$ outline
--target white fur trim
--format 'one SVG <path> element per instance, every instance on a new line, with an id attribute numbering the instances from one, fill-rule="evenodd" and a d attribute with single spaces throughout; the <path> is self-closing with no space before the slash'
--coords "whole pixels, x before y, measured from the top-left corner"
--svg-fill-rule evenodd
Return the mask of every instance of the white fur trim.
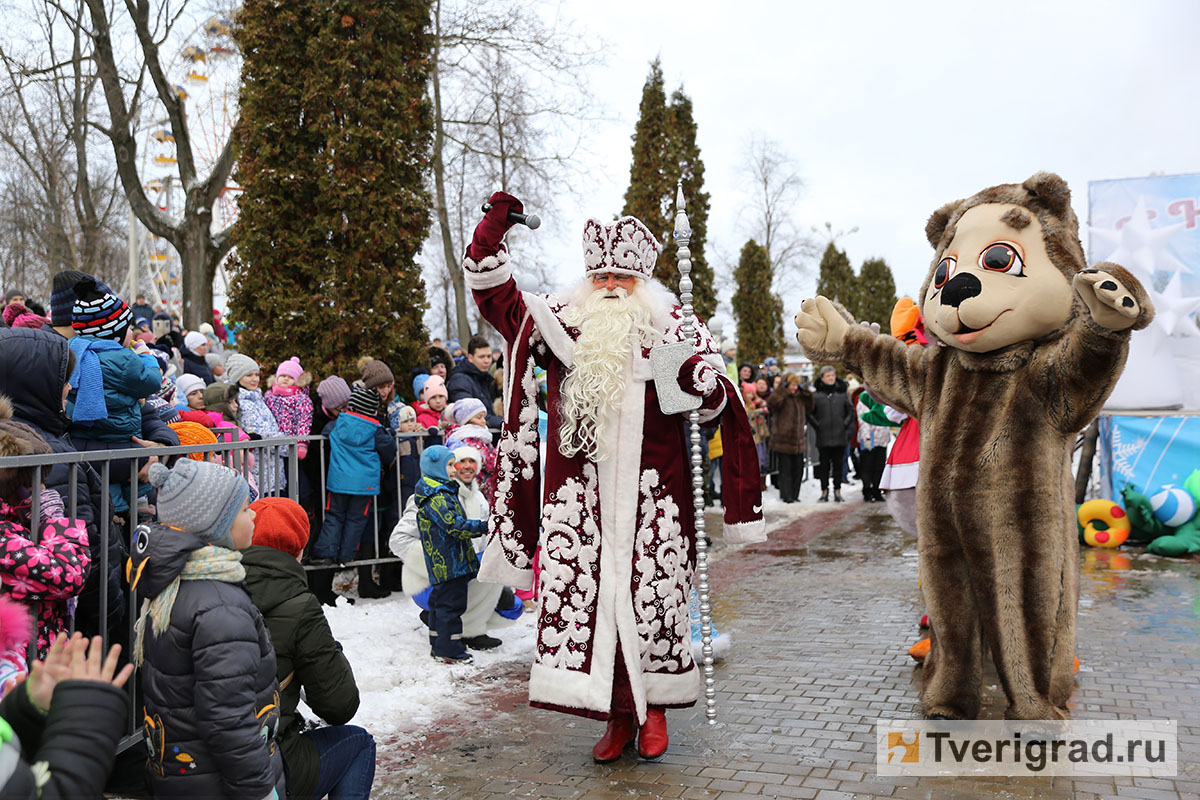
<path id="1" fill-rule="evenodd" d="M 522 292 L 522 296 L 529 314 L 533 317 L 536 328 L 555 356 L 569 369 L 573 364 L 573 356 L 574 342 L 566 332 L 560 319 L 550 308 L 544 296 L 528 292 Z"/>
<path id="2" fill-rule="evenodd" d="M 485 549 L 477 578 L 481 582 L 492 583 L 509 586 L 519 590 L 527 591 L 532 589 L 533 577 L 533 569 L 518 569 L 510 564 L 505 558 L 502 548 L 498 546 L 493 546 Z"/>
<path id="3" fill-rule="evenodd" d="M 468 257 L 464 257 L 463 264 L 464 280 L 468 288 L 475 290 L 485 290 L 495 288 L 504 284 L 512 277 L 512 271 L 509 262 L 509 254 L 502 250 L 493 256 L 486 257 L 477 263 Z"/>
<path id="4" fill-rule="evenodd" d="M 919 461 L 909 463 L 887 464 L 881 477 L 879 486 L 880 490 L 896 490 L 916 487 L 919 474 Z"/>
<path id="5" fill-rule="evenodd" d="M 767 537 L 764 519 L 731 524 L 723 523 L 723 536 L 726 544 L 751 544 L 766 541 Z"/>
<path id="6" fill-rule="evenodd" d="M 701 685 L 700 670 L 694 666 L 685 672 L 676 674 L 662 673 L 644 673 L 646 684 L 646 703 L 657 705 L 673 705 L 694 702 L 698 699 Z M 690 651 L 690 641 L 683 643 Z"/>

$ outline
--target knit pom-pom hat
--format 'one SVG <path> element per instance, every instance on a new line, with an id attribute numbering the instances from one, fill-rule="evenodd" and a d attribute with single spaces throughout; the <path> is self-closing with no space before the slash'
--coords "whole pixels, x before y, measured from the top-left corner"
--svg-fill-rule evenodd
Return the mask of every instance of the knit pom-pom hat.
<path id="1" fill-rule="evenodd" d="M 267 497 L 255 501 L 250 507 L 256 513 L 252 545 L 270 547 L 297 558 L 302 552 L 310 536 L 310 524 L 307 514 L 299 504 L 289 498 Z"/>
<path id="2" fill-rule="evenodd" d="M 456 460 L 455 452 L 442 445 L 435 445 L 424 450 L 421 456 L 420 463 L 422 475 L 434 480 L 445 481 L 449 479 L 448 466 Z"/>
<path id="3" fill-rule="evenodd" d="M 160 522 L 195 534 L 208 544 L 235 550 L 231 531 L 234 521 L 249 497 L 249 485 L 235 470 L 209 462 L 180 459 L 171 470 L 158 463 L 151 465 L 148 472 L 150 484 L 158 488 L 157 509 Z"/>
<path id="4" fill-rule="evenodd" d="M 0 595 L 0 653 L 12 650 L 24 651 L 25 646 L 29 641 L 32 631 L 32 618 L 24 606 L 6 595 Z"/>
<path id="5" fill-rule="evenodd" d="M 383 362 L 377 359 L 371 361 L 364 366 L 362 370 L 362 382 L 366 388 L 371 389 L 389 383 L 394 383 L 394 376 L 391 369 Z"/>
<path id="6" fill-rule="evenodd" d="M 276 377 L 286 376 L 290 377 L 294 380 L 298 380 L 303 373 L 303 369 L 300 364 L 298 357 L 293 357 L 285 361 L 281 362 L 278 366 L 275 373 Z"/>
<path id="7" fill-rule="evenodd" d="M 5 323 L 11 328 L 23 327 L 39 329 L 49 322 L 46 318 L 36 314 L 24 305 L 17 303 L 5 305 L 2 315 Z"/>

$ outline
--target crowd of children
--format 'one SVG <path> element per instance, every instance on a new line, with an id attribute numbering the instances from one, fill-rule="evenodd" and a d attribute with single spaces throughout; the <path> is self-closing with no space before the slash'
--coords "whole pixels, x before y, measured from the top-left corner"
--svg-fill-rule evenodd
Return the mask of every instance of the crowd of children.
<path id="1" fill-rule="evenodd" d="M 137 667 L 149 785 L 154 796 L 294 797 L 368 797 L 374 773 L 374 741 L 366 730 L 348 724 L 359 703 L 353 673 L 330 631 L 319 604 L 336 602 L 330 580 L 337 566 L 356 560 L 390 559 L 385 544 L 411 498 L 420 552 L 407 553 L 432 585 L 425 596 L 433 656 L 454 663 L 468 658 L 465 647 L 492 648 L 501 642 L 486 635 L 504 587 L 487 587 L 485 602 L 466 603 L 487 518 L 486 484 L 495 453 L 487 416 L 499 408 L 472 395 L 451 403 L 445 386 L 455 360 L 440 347 L 431 347 L 431 367 L 415 369 L 413 403 L 399 399 L 394 374 L 382 360 L 364 359 L 354 380 L 330 375 L 315 385 L 296 357 L 262 365 L 249 354 L 232 351 L 215 322 L 187 332 L 167 315 L 133 308 L 95 277 L 67 270 L 55 276 L 49 319 L 24 306 L 5 311 L 0 343 L 0 457 L 128 448 L 130 457 L 0 470 L 0 715 L 0 748 L 13 748 L 27 768 L 0 775 L 4 796 L 25 796 L 27 769 L 49 749 L 89 748 L 90 769 L 72 770 L 59 796 L 98 797 L 128 715 L 122 649 Z M 360 567 L 358 597 L 384 596 L 402 584 L 399 564 Z M 288 487 L 288 444 L 227 452 L 218 444 L 290 436 L 299 460 L 298 486 Z M 99 715 L 86 731 L 65 732 L 46 720 L 80 718 L 51 700 L 52 691 Z M 296 711 L 303 690 L 307 706 L 329 724 L 313 730 Z M 202 445 L 185 458 L 156 456 L 157 446 Z M 130 588 L 141 601 L 132 637 L 124 613 Z M 103 641 L 118 642 L 108 656 L 98 651 Z M 508 592 L 504 612 L 521 611 Z M 29 739 L 6 738 L 9 725 Z M 54 796 L 31 785 L 28 796 Z"/>

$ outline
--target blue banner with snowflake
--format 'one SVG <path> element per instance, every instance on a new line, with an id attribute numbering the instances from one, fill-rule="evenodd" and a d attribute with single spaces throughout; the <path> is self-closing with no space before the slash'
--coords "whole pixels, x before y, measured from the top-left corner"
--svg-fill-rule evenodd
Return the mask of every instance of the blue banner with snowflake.
<path id="1" fill-rule="evenodd" d="M 1109 498 L 1117 498 L 1125 485 L 1132 485 L 1137 491 L 1148 496 L 1165 487 L 1181 487 L 1193 470 L 1200 469 L 1200 416 L 1155 416 L 1151 417 L 1102 415 L 1100 419 L 1100 470 L 1101 486 Z"/>

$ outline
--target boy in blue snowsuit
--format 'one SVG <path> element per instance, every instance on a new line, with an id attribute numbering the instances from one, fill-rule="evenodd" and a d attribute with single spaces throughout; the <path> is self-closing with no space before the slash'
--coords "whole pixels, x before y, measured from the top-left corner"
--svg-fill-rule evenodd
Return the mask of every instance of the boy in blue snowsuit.
<path id="1" fill-rule="evenodd" d="M 371 500 L 380 493 L 381 474 L 384 466 L 390 464 L 396 455 L 396 443 L 389 430 L 382 426 L 376 416 L 380 402 L 380 395 L 373 390 L 355 387 L 351 392 L 348 408 L 326 427 L 325 433 L 330 439 L 330 461 L 327 482 L 328 494 L 325 519 L 313 549 L 314 563 L 348 562 L 353 560 L 363 534 L 371 518 Z"/>
<path id="2" fill-rule="evenodd" d="M 431 584 L 428 625 L 430 632 L 431 656 L 445 663 L 469 663 L 472 659 L 461 640 L 462 630 L 462 615 L 467 607 L 468 583 L 478 574 L 479 562 L 470 540 L 487 532 L 487 520 L 468 520 L 458 497 L 458 489 L 451 473 L 455 460 L 452 450 L 440 445 L 426 448 L 421 457 L 422 478 L 416 484 L 417 524 Z"/>

